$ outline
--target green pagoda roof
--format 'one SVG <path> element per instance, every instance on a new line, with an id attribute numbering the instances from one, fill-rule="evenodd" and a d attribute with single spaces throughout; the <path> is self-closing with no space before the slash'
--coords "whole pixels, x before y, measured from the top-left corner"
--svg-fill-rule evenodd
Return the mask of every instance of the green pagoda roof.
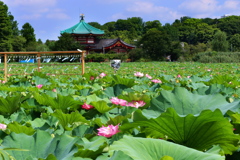
<path id="1" fill-rule="evenodd" d="M 103 35 L 104 33 L 104 31 L 96 28 L 90 25 L 84 21 L 84 17 L 85 16 L 81 15 L 81 19 L 79 23 L 67 29 L 60 32 L 61 34 L 65 33 L 74 34 L 84 34 L 84 35 L 88 34 L 99 35 Z"/>

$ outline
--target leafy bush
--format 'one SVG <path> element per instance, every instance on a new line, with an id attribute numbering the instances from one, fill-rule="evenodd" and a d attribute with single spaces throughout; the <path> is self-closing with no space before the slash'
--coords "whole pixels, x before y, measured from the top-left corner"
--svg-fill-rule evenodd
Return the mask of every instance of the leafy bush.
<path id="1" fill-rule="evenodd" d="M 128 55 L 124 53 L 112 54 L 95 53 L 94 53 L 87 55 L 86 59 L 85 57 L 86 61 L 99 62 L 101 62 L 108 61 L 112 59 L 121 59 L 121 61 L 126 61 L 124 60 L 128 59 Z"/>
<path id="2" fill-rule="evenodd" d="M 193 59 L 194 61 L 204 63 L 239 63 L 240 61 L 240 52 L 218 52 L 212 51 L 214 52 L 203 52 L 196 55 Z"/>

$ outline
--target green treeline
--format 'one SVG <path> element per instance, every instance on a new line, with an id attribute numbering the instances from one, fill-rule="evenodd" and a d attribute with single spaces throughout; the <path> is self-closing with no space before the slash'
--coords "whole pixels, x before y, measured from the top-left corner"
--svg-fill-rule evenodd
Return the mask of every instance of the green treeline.
<path id="1" fill-rule="evenodd" d="M 138 47 L 130 52 L 127 58 L 137 61 L 166 60 L 166 57 L 170 55 L 172 60 L 185 61 L 200 60 L 199 56 L 205 52 L 205 56 L 209 53 L 213 53 L 228 52 L 225 57 L 229 57 L 230 53 L 235 52 L 240 52 L 240 16 L 230 16 L 218 19 L 205 18 L 199 19 L 185 16 L 175 20 L 172 24 L 167 23 L 163 25 L 160 20 L 148 21 L 145 22 L 141 17 L 133 17 L 125 19 L 119 19 L 116 21 L 108 22 L 102 25 L 97 22 L 91 22 L 88 24 L 105 31 L 105 35 L 100 38 L 107 38 L 111 39 L 120 37 L 123 41 L 137 46 Z M 67 34 L 59 35 L 59 39 L 56 41 L 47 40 L 46 42 L 42 42 L 41 39 L 36 40 L 33 27 L 28 23 L 24 24 L 21 29 L 18 28 L 18 24 L 13 15 L 8 10 L 7 5 L 0 1 L 0 51 L 27 51 L 74 50 L 81 47 L 80 45 L 73 40 L 72 36 Z"/>

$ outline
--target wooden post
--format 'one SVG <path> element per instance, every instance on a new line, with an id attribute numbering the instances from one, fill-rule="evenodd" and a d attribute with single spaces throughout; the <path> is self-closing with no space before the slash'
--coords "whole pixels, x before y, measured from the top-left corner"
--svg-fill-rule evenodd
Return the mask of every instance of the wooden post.
<path id="1" fill-rule="evenodd" d="M 38 72 L 40 72 L 41 62 L 40 57 L 41 59 L 40 53 L 38 53 L 37 56 L 38 68 Z"/>
<path id="2" fill-rule="evenodd" d="M 82 60 L 82 76 L 85 72 L 85 58 L 84 58 L 86 51 L 82 51 L 82 56 L 81 54 L 82 58 L 81 56 Z"/>
<path id="3" fill-rule="evenodd" d="M 8 57 L 6 53 L 4 55 L 4 81 L 7 82 L 7 76 L 8 72 L 7 71 L 8 67 L 7 66 L 7 62 L 8 60 L 7 59 Z"/>

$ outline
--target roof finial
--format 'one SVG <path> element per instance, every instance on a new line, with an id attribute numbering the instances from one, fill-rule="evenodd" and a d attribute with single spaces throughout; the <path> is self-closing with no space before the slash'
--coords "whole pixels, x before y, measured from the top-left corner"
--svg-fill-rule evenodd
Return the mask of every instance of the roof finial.
<path id="1" fill-rule="evenodd" d="M 85 18 L 84 14 L 82 14 L 80 15 L 81 21 L 84 20 L 84 16 Z"/>

